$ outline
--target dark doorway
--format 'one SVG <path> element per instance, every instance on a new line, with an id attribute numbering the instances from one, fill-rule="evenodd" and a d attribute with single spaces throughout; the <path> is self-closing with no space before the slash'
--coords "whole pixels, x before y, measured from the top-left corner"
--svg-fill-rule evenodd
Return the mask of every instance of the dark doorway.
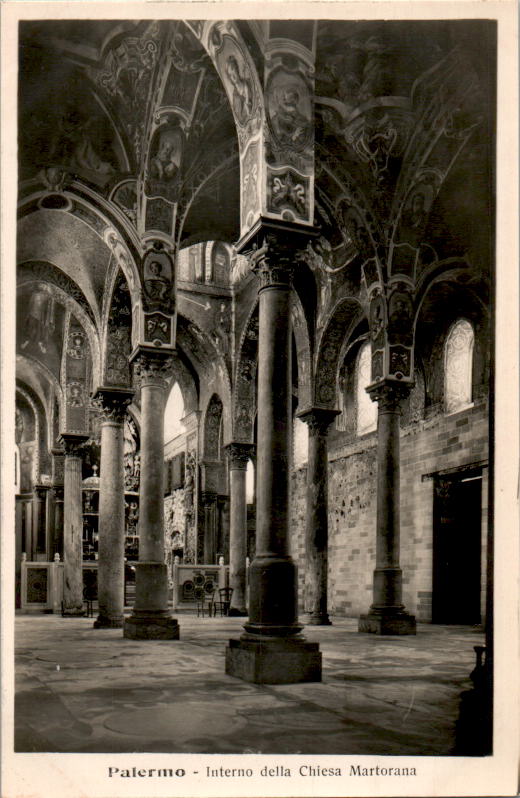
<path id="1" fill-rule="evenodd" d="M 481 620 L 480 604 L 481 600 L 481 520 L 482 476 L 466 472 L 448 477 L 437 477 L 435 484 L 433 527 L 433 577 L 432 622 L 442 624 L 479 624 Z"/>

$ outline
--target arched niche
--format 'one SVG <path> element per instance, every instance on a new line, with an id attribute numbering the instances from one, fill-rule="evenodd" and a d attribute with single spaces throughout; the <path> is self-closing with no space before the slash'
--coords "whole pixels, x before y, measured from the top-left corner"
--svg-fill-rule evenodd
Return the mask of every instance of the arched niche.
<path id="1" fill-rule="evenodd" d="M 210 461 L 219 461 L 223 459 L 223 453 L 222 449 L 223 441 L 222 431 L 223 411 L 223 405 L 221 400 L 216 394 L 212 394 L 204 415 L 203 438 L 203 459 Z"/>
<path id="2" fill-rule="evenodd" d="M 254 423 L 256 408 L 256 392 L 258 341 L 258 303 L 255 303 L 247 320 L 240 340 L 236 367 L 233 400 L 233 440 L 252 443 L 254 438 Z"/>

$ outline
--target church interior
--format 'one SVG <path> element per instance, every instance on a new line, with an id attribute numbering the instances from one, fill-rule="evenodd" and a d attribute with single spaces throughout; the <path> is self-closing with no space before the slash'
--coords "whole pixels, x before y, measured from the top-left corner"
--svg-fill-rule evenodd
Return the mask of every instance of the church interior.
<path id="1" fill-rule="evenodd" d="M 149 751 L 264 752 L 275 744 L 288 753 L 488 753 L 491 745 L 492 589 L 493 530 L 491 523 L 494 316 L 496 27 L 490 20 L 89 20 L 21 21 L 19 28 L 17 261 L 16 265 L 15 578 L 17 673 L 17 751 Z"/>

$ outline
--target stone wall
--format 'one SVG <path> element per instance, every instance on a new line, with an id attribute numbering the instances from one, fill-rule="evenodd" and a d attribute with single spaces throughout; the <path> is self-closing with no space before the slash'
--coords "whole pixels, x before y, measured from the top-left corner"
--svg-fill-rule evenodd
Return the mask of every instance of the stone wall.
<path id="1" fill-rule="evenodd" d="M 406 427 L 401 431 L 401 561 L 405 607 L 421 621 L 431 621 L 434 480 L 426 475 L 488 460 L 488 410 L 486 400 L 480 400 L 472 407 L 449 416 L 439 414 Z M 372 600 L 372 575 L 375 564 L 376 477 L 376 449 L 377 437 L 375 433 L 343 442 L 338 435 L 329 449 L 329 613 L 341 616 L 356 617 L 368 610 Z M 292 501 L 291 505 L 292 553 L 299 567 L 299 589 L 300 611 L 304 612 L 304 547 L 306 500 L 306 468 L 302 467 L 292 475 Z M 482 485 L 482 614 L 485 606 L 486 535 L 487 529 L 487 468 L 483 468 Z"/>

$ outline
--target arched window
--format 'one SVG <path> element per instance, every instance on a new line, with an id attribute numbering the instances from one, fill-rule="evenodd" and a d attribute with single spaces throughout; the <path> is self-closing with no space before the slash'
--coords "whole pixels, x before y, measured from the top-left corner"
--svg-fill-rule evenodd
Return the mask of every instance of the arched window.
<path id="1" fill-rule="evenodd" d="M 459 319 L 451 328 L 446 339 L 444 357 L 444 390 L 445 412 L 450 414 L 472 406 L 472 373 L 474 338 L 473 327 L 466 319 Z"/>
<path id="2" fill-rule="evenodd" d="M 377 429 L 377 403 L 373 402 L 366 391 L 366 387 L 371 383 L 371 350 L 370 343 L 366 341 L 361 348 L 358 357 L 356 376 L 356 402 L 357 434 L 362 435 L 370 433 Z"/>
<path id="3" fill-rule="evenodd" d="M 181 391 L 178 383 L 175 383 L 170 393 L 166 404 L 164 422 L 164 443 L 167 443 L 179 435 L 184 431 L 181 421 L 184 415 L 184 404 Z"/>
<path id="4" fill-rule="evenodd" d="M 293 425 L 293 465 L 296 470 L 306 464 L 308 460 L 308 425 L 299 418 L 295 418 Z"/>
<path id="5" fill-rule="evenodd" d="M 246 472 L 246 504 L 252 504 L 255 499 L 255 470 L 253 462 L 250 460 L 248 460 Z"/>

